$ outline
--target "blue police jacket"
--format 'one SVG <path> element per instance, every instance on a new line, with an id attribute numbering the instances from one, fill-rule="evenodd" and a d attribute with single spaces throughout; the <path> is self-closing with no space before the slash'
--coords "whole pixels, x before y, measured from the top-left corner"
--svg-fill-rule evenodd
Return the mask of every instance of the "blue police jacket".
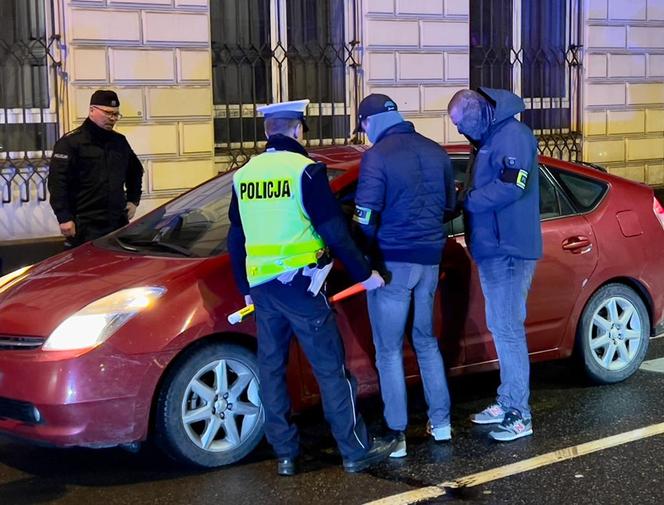
<path id="1" fill-rule="evenodd" d="M 480 92 L 495 106 L 493 122 L 477 146 L 470 187 L 464 200 L 467 227 L 466 234 L 472 256 L 477 261 L 490 257 L 511 256 L 526 259 L 539 259 L 542 254 L 542 242 L 539 211 L 539 172 L 537 160 L 537 142 L 531 130 L 512 116 L 525 110 L 523 99 L 509 91 L 480 87 Z"/>

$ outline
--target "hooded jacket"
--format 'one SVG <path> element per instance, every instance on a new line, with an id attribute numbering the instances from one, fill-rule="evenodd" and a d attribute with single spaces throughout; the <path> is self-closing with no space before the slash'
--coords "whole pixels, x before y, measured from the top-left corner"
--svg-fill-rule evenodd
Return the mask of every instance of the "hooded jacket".
<path id="1" fill-rule="evenodd" d="M 466 219 L 466 234 L 472 256 L 476 261 L 495 256 L 510 256 L 526 259 L 539 259 L 542 254 L 542 243 L 539 210 L 539 171 L 537 161 L 537 142 L 530 128 L 513 117 L 526 109 L 523 100 L 510 91 L 480 87 L 479 92 L 494 105 L 494 116 L 489 128 L 476 147 L 475 158 L 471 171 L 471 182 L 464 200 Z"/>
<path id="2" fill-rule="evenodd" d="M 378 260 L 434 265 L 439 264 L 446 237 L 444 226 L 444 214 L 455 207 L 455 189 L 451 162 L 445 150 L 435 142 L 417 133 L 411 122 L 399 121 L 376 134 L 375 144 L 363 155 L 356 195 L 356 218 L 360 212 L 365 216 L 378 215 L 374 220 L 369 218 L 362 222 L 362 231 L 369 237 Z"/>

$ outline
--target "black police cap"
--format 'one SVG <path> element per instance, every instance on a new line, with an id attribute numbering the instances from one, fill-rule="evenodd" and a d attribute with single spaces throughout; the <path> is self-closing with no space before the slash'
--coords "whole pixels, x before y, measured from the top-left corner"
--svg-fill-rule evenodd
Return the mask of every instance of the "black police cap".
<path id="1" fill-rule="evenodd" d="M 110 90 L 104 90 L 100 89 L 95 91 L 92 95 L 90 101 L 90 105 L 95 105 L 111 107 L 119 107 L 120 103 L 118 96 L 114 91 Z"/>

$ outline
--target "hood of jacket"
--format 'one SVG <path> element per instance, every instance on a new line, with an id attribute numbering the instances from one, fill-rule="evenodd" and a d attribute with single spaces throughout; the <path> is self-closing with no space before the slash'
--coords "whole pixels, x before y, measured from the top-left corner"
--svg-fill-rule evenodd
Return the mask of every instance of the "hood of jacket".
<path id="1" fill-rule="evenodd" d="M 494 112 L 493 125 L 508 119 L 521 112 L 525 111 L 525 104 L 522 98 L 508 90 L 480 87 L 478 92 L 488 99 L 494 108 Z"/>

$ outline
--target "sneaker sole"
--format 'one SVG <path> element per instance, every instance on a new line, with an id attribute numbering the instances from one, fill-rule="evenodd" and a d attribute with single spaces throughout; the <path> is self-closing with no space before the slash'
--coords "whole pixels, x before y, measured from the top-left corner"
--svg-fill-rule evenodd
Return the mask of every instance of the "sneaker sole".
<path id="1" fill-rule="evenodd" d="M 405 449 L 400 449 L 393 452 L 389 455 L 389 458 L 402 458 L 406 456 L 407 456 L 407 450 Z"/>
<path id="2" fill-rule="evenodd" d="M 501 442 L 507 442 L 516 440 L 533 434 L 533 430 L 531 429 L 517 434 L 509 435 L 505 437 L 500 437 L 505 434 L 501 433 L 494 434 L 494 432 L 489 433 L 489 436 L 494 440 Z"/>
<path id="3" fill-rule="evenodd" d="M 471 421 L 475 424 L 481 425 L 496 424 L 500 424 L 503 422 L 504 418 L 505 417 L 493 419 L 481 420 L 474 418 L 471 417 Z"/>

